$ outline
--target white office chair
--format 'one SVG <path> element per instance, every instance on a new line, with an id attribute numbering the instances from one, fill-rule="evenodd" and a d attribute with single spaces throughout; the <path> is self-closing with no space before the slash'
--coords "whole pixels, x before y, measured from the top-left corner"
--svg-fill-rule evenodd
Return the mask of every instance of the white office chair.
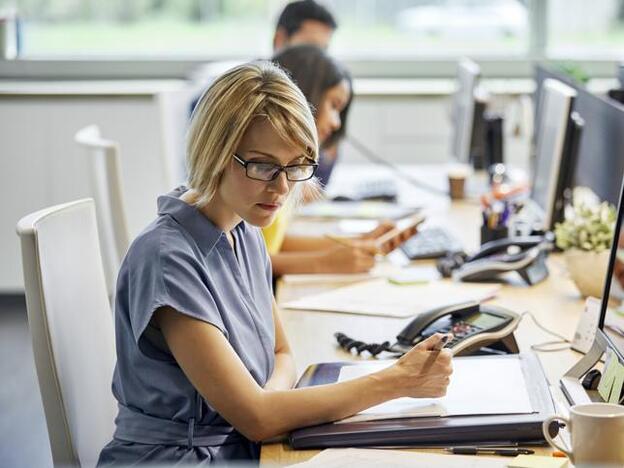
<path id="1" fill-rule="evenodd" d="M 117 407 L 111 391 L 111 383 L 115 360 L 113 320 L 109 305 L 99 245 L 93 200 L 86 199 L 45 209 L 22 218 L 17 225 L 21 245 L 29 327 L 31 332 L 35 362 L 51 446 L 54 466 L 95 466 L 101 449 L 112 438 Z"/>
<path id="2" fill-rule="evenodd" d="M 75 141 L 86 148 L 93 191 L 92 195 L 95 199 L 98 223 L 98 230 L 101 243 L 103 260 L 105 268 L 108 294 L 111 299 L 114 295 L 116 280 L 120 265 L 129 245 L 129 237 L 122 185 L 120 157 L 117 143 L 101 138 L 99 127 L 92 125 L 78 131 L 75 136 Z"/>

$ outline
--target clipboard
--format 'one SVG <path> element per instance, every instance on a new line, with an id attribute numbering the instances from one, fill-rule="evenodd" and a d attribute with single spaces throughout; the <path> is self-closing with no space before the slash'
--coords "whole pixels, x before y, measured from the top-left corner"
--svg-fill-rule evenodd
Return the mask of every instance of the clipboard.
<path id="1" fill-rule="evenodd" d="M 525 414 L 465 416 L 403 418 L 336 424 L 330 423 L 294 430 L 289 436 L 290 445 L 296 449 L 313 449 L 337 447 L 386 446 L 446 446 L 456 444 L 472 445 L 485 444 L 543 444 L 542 422 L 555 413 L 554 404 L 548 387 L 548 383 L 538 358 L 533 353 L 527 354 L 500 356 L 479 356 L 475 358 L 486 359 L 495 358 L 520 359 L 521 365 L 534 413 Z M 358 362 L 339 362 L 312 365 L 304 372 L 296 387 L 303 387 L 337 382 L 341 367 L 356 364 Z"/>

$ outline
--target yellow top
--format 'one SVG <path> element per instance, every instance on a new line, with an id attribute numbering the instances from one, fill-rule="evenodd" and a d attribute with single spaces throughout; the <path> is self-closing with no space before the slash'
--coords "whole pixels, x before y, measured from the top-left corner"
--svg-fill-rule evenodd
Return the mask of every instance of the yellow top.
<path id="1" fill-rule="evenodd" d="M 277 254 L 281 248 L 285 237 L 287 228 L 291 218 L 293 210 L 289 203 L 278 212 L 272 224 L 262 229 L 262 233 L 266 244 L 269 255 Z"/>

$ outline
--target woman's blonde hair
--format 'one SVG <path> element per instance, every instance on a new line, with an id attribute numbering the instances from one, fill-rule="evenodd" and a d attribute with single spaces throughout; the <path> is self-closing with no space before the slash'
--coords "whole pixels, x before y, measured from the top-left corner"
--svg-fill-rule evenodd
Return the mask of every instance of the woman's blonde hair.
<path id="1" fill-rule="evenodd" d="M 212 199 L 218 187 L 223 174 L 247 129 L 254 119 L 262 117 L 267 119 L 280 137 L 292 146 L 301 148 L 309 158 L 318 161 L 318 138 L 313 116 L 305 97 L 283 70 L 270 62 L 258 61 L 233 68 L 218 78 L 205 92 L 193 113 L 188 134 L 187 151 L 187 161 L 189 173 L 189 186 L 199 194 L 197 205 L 202 207 Z"/>

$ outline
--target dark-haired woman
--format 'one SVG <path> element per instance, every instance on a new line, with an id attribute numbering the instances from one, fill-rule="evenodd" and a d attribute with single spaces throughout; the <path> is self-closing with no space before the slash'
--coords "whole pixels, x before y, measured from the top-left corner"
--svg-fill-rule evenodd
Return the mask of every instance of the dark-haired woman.
<path id="1" fill-rule="evenodd" d="M 327 182 L 335 161 L 336 146 L 345 133 L 346 120 L 352 99 L 352 88 L 351 77 L 345 68 L 327 54 L 324 50 L 312 45 L 299 45 L 284 50 L 274 56 L 272 60 L 287 72 L 302 91 L 313 111 L 321 149 L 317 177 L 324 186 Z M 390 223 L 383 223 L 375 230 L 351 241 L 348 245 L 339 244 L 327 238 L 286 235 L 286 231 L 293 209 L 286 209 L 281 211 L 272 224 L 262 230 L 272 262 L 274 275 L 306 273 L 357 273 L 369 271 L 375 264 L 375 255 L 379 253 L 375 240 L 394 226 Z"/>

